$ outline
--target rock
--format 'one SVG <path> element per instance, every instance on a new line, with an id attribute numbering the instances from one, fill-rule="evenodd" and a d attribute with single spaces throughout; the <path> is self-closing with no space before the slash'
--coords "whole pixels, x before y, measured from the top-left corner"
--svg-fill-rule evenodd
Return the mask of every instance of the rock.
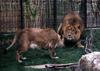
<path id="1" fill-rule="evenodd" d="M 100 52 L 93 52 L 82 56 L 79 61 L 79 65 L 82 71 L 100 71 Z"/>

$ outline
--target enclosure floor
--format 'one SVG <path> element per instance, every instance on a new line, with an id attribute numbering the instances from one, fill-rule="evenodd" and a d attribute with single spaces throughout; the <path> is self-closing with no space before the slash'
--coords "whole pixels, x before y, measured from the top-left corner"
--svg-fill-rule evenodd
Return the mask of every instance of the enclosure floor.
<path id="1" fill-rule="evenodd" d="M 43 49 L 41 50 L 36 50 L 38 49 L 34 50 L 30 50 L 25 53 L 24 56 L 25 56 L 29 59 L 25 60 L 22 64 L 17 63 L 16 59 L 15 58 L 15 49 L 13 48 L 10 50 L 9 50 L 7 54 L 3 54 L 3 50 L 1 48 L 0 51 L 0 71 L 31 71 L 29 70 L 34 71 L 47 71 L 45 69 L 43 70 L 30 69 L 24 68 L 24 65 L 36 65 L 41 64 L 56 63 L 65 63 L 63 64 L 73 62 L 77 62 L 79 58 L 80 58 L 83 53 L 84 55 L 83 49 L 75 47 L 76 48 L 69 47 L 65 47 L 63 48 L 57 48 L 56 50 L 57 54 L 60 58 L 55 61 L 53 61 L 50 59 L 48 51 Z M 63 71 L 66 70 L 65 68 Z"/>
<path id="2" fill-rule="evenodd" d="M 3 50 L 4 49 L 0 48 L 0 71 L 56 71 L 54 70 L 49 70 L 45 69 L 37 70 L 39 69 L 26 68 L 23 66 L 28 65 L 34 65 L 43 64 L 54 63 L 58 63 L 58 64 L 62 63 L 66 64 L 67 63 L 78 62 L 78 61 L 83 54 L 85 54 L 84 51 L 84 49 L 76 47 L 73 47 L 67 46 L 63 48 L 57 48 L 56 50 L 57 56 L 60 58 L 58 59 L 54 61 L 53 61 L 50 59 L 48 51 L 44 49 L 34 49 L 36 50 L 28 49 L 30 50 L 25 53 L 24 52 L 24 56 L 25 56 L 29 59 L 25 60 L 22 64 L 20 64 L 17 62 L 15 57 L 16 53 L 15 54 L 16 50 L 15 49 L 17 48 L 13 47 L 9 50 L 7 54 L 5 54 L 4 55 Z M 100 30 L 96 31 L 95 30 L 95 35 L 93 32 L 94 38 L 94 40 L 93 45 L 96 46 L 92 48 L 96 51 L 100 51 L 100 39 L 99 34 L 100 36 Z M 56 70 L 59 71 L 72 71 L 69 69 L 63 69 L 61 70 Z"/>

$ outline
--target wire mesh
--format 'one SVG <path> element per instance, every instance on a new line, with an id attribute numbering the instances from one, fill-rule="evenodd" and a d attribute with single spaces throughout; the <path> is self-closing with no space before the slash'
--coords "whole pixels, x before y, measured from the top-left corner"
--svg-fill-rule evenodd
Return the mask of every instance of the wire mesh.
<path id="1" fill-rule="evenodd" d="M 64 15 L 70 10 L 71 10 L 75 11 L 80 12 L 81 4 L 81 0 L 55 0 L 57 1 L 51 0 L 23 0 L 23 4 L 24 12 L 23 10 L 24 16 L 24 21 L 25 27 L 37 27 L 44 28 L 49 27 L 54 28 L 54 29 L 58 27 L 58 26 L 62 21 Z M 14 31 L 18 28 L 18 24 L 19 25 L 21 20 L 20 17 L 21 16 L 20 13 L 21 10 L 20 5 L 20 0 L 0 0 L 0 33 L 3 32 L 16 32 Z M 87 0 L 87 12 L 86 10 L 87 14 L 87 25 L 85 26 L 90 27 L 100 27 L 100 22 L 99 24 L 100 18 L 100 7 L 99 9 L 100 3 L 99 5 L 100 1 L 98 0 Z M 58 7 L 57 8 L 56 11 L 54 11 L 54 6 Z M 52 4 L 57 4 L 55 5 Z M 56 23 L 55 21 L 56 19 Z M 55 2 L 57 3 L 54 3 Z M 57 13 L 54 13 L 55 12 Z"/>

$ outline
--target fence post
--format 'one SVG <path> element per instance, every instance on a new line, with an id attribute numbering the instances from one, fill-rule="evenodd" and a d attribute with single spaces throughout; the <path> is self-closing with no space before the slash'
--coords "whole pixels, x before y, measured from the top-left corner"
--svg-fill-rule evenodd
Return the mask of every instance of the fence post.
<path id="1" fill-rule="evenodd" d="M 57 21 L 57 0 L 53 0 L 53 27 L 56 31 Z"/>
<path id="2" fill-rule="evenodd" d="M 25 27 L 24 22 L 24 9 L 23 4 L 23 0 L 20 0 L 20 23 L 18 27 L 18 28 L 23 29 Z"/>
<path id="3" fill-rule="evenodd" d="M 86 28 L 87 22 L 87 0 L 81 0 L 80 13 L 81 17 L 83 20 L 85 26 Z"/>

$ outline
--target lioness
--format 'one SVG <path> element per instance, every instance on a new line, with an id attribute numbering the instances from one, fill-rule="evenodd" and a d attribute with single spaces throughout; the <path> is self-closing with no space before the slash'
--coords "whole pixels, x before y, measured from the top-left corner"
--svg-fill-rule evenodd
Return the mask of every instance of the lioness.
<path id="1" fill-rule="evenodd" d="M 81 44 L 80 39 L 81 36 L 83 31 L 84 31 L 84 23 L 83 25 L 82 20 L 79 15 L 72 11 L 73 12 L 71 12 L 64 16 L 63 21 L 60 25 L 58 29 L 58 33 L 60 34 L 62 38 L 66 39 L 68 41 L 72 41 L 77 42 L 76 45 L 77 43 L 77 47 L 83 47 L 81 48 L 85 47 Z"/>
<path id="2" fill-rule="evenodd" d="M 7 50 L 13 46 L 17 39 L 18 43 L 18 45 L 16 53 L 16 58 L 18 62 L 22 62 L 21 58 L 22 59 L 23 59 L 21 54 L 26 51 L 30 48 L 30 46 L 33 48 L 38 47 L 43 48 L 47 48 L 50 52 L 51 59 L 52 58 L 57 58 L 56 55 L 55 51 L 55 47 L 62 47 L 63 45 L 63 39 L 62 41 L 59 34 L 58 34 L 53 30 L 49 28 L 45 29 L 35 28 L 26 28 L 28 29 L 24 29 L 20 31 L 18 31 L 18 32 L 15 36 L 15 37 L 12 43 L 7 49 Z"/>

